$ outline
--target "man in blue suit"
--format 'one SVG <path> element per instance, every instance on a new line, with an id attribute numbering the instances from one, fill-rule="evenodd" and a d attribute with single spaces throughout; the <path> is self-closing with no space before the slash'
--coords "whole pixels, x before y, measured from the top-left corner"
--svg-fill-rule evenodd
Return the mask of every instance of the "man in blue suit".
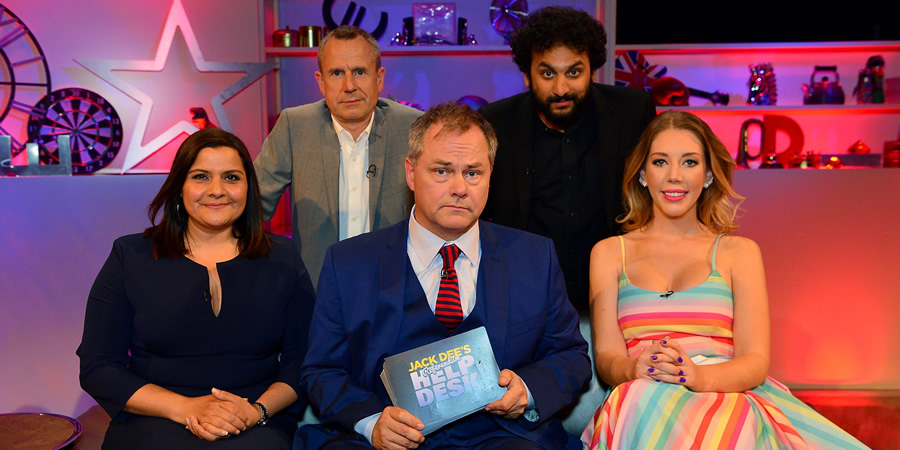
<path id="1" fill-rule="evenodd" d="M 294 447 L 318 447 L 325 440 L 325 448 L 534 448 L 580 448 L 579 441 L 565 432 L 556 414 L 578 398 L 592 375 L 586 344 L 578 330 L 578 316 L 567 299 L 563 279 L 550 239 L 477 220 L 486 203 L 497 140 L 491 125 L 467 106 L 450 103 L 434 107 L 413 123 L 405 168 L 407 183 L 414 193 L 415 205 L 408 221 L 337 243 L 328 250 L 322 272 L 302 379 L 308 389 L 310 402 L 318 411 L 322 425 L 301 427 Z M 504 396 L 478 412 L 450 424 L 424 437 L 420 432 L 424 425 L 409 412 L 393 406 L 379 376 L 386 357 L 481 326 L 486 328 L 501 373 L 496 383 L 508 389 Z M 442 254 L 454 254 L 458 288 L 455 306 L 447 307 Z"/>

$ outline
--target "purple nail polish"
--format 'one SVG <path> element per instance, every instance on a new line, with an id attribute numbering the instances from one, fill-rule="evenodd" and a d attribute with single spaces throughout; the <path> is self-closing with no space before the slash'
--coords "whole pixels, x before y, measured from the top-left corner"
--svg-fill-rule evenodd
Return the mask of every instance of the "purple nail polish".
<path id="1" fill-rule="evenodd" d="M 679 373 L 680 377 L 682 375 L 684 375 L 684 374 L 683 370 L 680 370 Z"/>
<path id="2" fill-rule="evenodd" d="M 683 383 L 687 380 L 683 377 L 681 377 L 680 380 L 681 383 Z"/>
<path id="3" fill-rule="evenodd" d="M 653 373 L 654 372 L 654 368 L 649 368 L 648 371 L 649 373 Z"/>
<path id="4" fill-rule="evenodd" d="M 657 356 L 653 355 L 652 357 L 651 355 L 651 359 L 655 361 L 656 359 L 657 361 Z"/>
<path id="5" fill-rule="evenodd" d="M 656 381 L 657 383 L 661 381 L 659 379 L 655 379 L 655 383 Z"/>
<path id="6" fill-rule="evenodd" d="M 666 340 L 662 340 L 661 342 L 663 345 L 667 344 L 667 341 Z"/>
<path id="7" fill-rule="evenodd" d="M 682 357 L 678 357 L 678 361 L 679 363 L 683 362 L 683 361 Z"/>

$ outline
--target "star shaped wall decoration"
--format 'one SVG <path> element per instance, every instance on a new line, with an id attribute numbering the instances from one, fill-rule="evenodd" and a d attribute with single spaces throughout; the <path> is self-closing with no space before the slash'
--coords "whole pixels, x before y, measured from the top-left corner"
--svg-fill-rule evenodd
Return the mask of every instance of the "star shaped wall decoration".
<path id="1" fill-rule="evenodd" d="M 117 71 L 150 72 L 159 72 L 164 69 L 175 37 L 176 29 L 180 29 L 197 71 L 204 72 L 243 73 L 246 75 L 209 100 L 220 128 L 231 131 L 231 126 L 223 106 L 224 103 L 261 77 L 275 66 L 271 63 L 243 63 L 209 62 L 203 58 L 200 48 L 184 9 L 181 0 L 173 0 L 157 49 L 156 57 L 152 60 L 74 60 L 79 64 L 100 78 L 106 81 L 140 104 L 140 109 L 134 124 L 122 169 L 123 173 L 130 170 L 183 133 L 190 134 L 199 130 L 188 120 L 180 120 L 144 144 L 154 99 L 115 73 Z"/>

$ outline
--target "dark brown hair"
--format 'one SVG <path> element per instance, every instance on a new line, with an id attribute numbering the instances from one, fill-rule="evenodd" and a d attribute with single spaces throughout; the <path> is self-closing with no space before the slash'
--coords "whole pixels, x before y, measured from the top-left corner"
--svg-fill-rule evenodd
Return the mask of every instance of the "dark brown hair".
<path id="1" fill-rule="evenodd" d="M 626 232 L 642 228 L 649 223 L 653 216 L 652 199 L 647 189 L 639 184 L 639 173 L 646 163 L 652 143 L 661 132 L 669 129 L 684 130 L 693 134 L 703 146 L 705 169 L 713 173 L 713 183 L 707 188 L 703 189 L 697 203 L 697 219 L 715 233 L 729 233 L 737 229 L 734 221 L 738 205 L 744 199 L 732 188 L 732 176 L 736 165 L 730 154 L 724 145 L 705 122 L 691 113 L 680 111 L 666 111 L 659 114 L 647 127 L 635 148 L 626 161 L 623 188 L 625 214 L 617 220 L 624 225 L 622 230 Z M 737 204 L 733 203 L 728 197 L 736 198 Z"/>
<path id="2" fill-rule="evenodd" d="M 208 128 L 194 133 L 183 142 L 176 153 L 170 172 L 156 196 L 148 207 L 148 216 L 152 225 L 144 231 L 144 235 L 151 238 L 155 258 L 166 256 L 176 259 L 180 256 L 190 253 L 185 241 L 188 219 L 181 194 L 189 171 L 201 150 L 206 148 L 227 147 L 235 149 L 239 156 L 247 178 L 248 192 L 244 211 L 232 226 L 233 235 L 238 239 L 238 247 L 241 255 L 247 258 L 266 256 L 272 247 L 270 237 L 264 232 L 260 189 L 249 152 L 241 140 L 233 134 L 218 128 Z M 157 223 L 155 218 L 162 212 L 161 222 Z"/>

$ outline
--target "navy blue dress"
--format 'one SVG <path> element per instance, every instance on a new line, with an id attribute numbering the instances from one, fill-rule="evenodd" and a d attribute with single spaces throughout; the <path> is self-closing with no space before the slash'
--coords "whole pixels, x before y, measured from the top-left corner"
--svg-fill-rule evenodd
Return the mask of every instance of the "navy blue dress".
<path id="1" fill-rule="evenodd" d="M 104 443 L 104 448 L 200 448 L 212 444 L 217 448 L 289 448 L 299 415 L 306 406 L 305 395 L 299 384 L 300 368 L 307 350 L 308 333 L 315 296 L 306 268 L 288 238 L 273 236 L 273 250 L 265 257 L 250 259 L 240 256 L 217 265 L 221 285 L 222 301 L 219 316 L 214 316 L 209 298 L 208 268 L 185 257 L 153 259 L 151 240 L 138 233 L 116 239 L 110 255 L 94 282 L 87 304 L 83 340 L 77 351 L 81 361 L 80 384 L 112 418 Z M 267 426 L 254 428 L 231 438 L 214 442 L 202 441 L 179 424 L 166 419 L 135 415 L 123 411 L 124 404 L 142 385 L 152 383 L 188 397 L 208 395 L 213 386 L 254 401 L 274 382 L 283 382 L 294 388 L 300 398 L 295 404 L 274 416 Z"/>

